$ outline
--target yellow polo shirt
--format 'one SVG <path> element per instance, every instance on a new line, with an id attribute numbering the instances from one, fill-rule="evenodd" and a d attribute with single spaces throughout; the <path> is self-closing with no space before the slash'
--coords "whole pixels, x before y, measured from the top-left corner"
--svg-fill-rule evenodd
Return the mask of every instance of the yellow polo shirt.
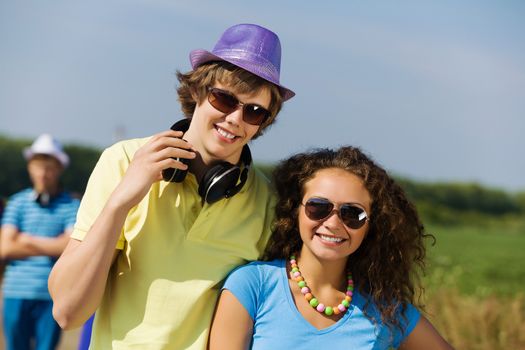
<path id="1" fill-rule="evenodd" d="M 121 250 L 110 272 L 103 300 L 96 314 L 91 345 L 92 349 L 205 349 L 211 319 L 221 282 L 234 267 L 259 257 L 269 237 L 274 201 L 268 182 L 260 172 L 252 167 L 246 183 L 241 191 L 230 199 L 223 199 L 211 205 L 207 204 L 202 205 L 195 177 L 190 172 L 182 183 L 169 183 L 162 181 L 153 184 L 145 198 L 128 213 L 117 248 Z M 104 151 L 91 176 L 79 210 L 75 227 L 72 237 L 79 240 L 83 239 L 104 205 L 107 199 L 124 174 L 136 150 L 149 139 L 145 138 L 125 141 L 116 144 Z"/>

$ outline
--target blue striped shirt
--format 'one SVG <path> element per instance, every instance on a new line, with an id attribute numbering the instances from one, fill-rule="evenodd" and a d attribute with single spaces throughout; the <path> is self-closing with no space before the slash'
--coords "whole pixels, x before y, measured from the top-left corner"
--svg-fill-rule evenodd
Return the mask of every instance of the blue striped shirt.
<path id="1" fill-rule="evenodd" d="M 76 219 L 76 214 L 79 204 L 79 200 L 72 198 L 68 193 L 64 192 L 53 198 L 47 207 L 42 207 L 36 202 L 33 190 L 29 188 L 15 194 L 8 201 L 2 220 L 2 225 L 11 225 L 16 227 L 18 231 L 42 237 L 55 237 L 73 227 Z M 8 261 L 4 277 L 2 289 L 4 298 L 50 300 L 47 284 L 49 274 L 56 261 L 56 257 L 40 256 L 34 256 L 23 259 Z"/>

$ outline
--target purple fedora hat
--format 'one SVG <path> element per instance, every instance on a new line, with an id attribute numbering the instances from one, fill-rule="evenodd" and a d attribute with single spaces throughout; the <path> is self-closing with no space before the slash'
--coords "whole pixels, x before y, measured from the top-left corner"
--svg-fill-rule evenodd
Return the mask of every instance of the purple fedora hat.
<path id="1" fill-rule="evenodd" d="M 211 52 L 200 49 L 194 50 L 190 52 L 190 61 L 194 70 L 203 63 L 214 61 L 226 61 L 244 69 L 276 85 L 280 88 L 283 100 L 287 100 L 293 97 L 295 93 L 289 89 L 280 84 L 279 78 L 280 74 L 281 48 L 280 41 L 277 35 L 271 31 L 258 25 L 250 24 L 238 24 L 227 29 L 222 35 Z"/>

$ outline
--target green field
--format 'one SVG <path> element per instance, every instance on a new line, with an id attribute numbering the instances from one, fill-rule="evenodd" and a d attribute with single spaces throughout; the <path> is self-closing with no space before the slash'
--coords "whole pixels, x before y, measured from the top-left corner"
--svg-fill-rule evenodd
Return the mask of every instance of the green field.
<path id="1" fill-rule="evenodd" d="M 522 230 L 522 224 L 500 222 L 501 225 L 493 224 L 482 226 L 459 226 L 455 227 L 437 226 L 428 225 L 428 231 L 434 234 L 437 242 L 434 247 L 429 247 L 428 270 L 424 283 L 430 291 L 443 287 L 456 287 L 461 294 L 483 297 L 490 295 L 509 297 L 525 292 L 525 234 Z"/>

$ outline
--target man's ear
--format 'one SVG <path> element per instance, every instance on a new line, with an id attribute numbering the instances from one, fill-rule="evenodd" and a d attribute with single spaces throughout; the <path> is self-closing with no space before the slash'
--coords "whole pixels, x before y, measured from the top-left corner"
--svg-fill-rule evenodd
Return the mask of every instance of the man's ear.
<path id="1" fill-rule="evenodd" d="M 196 90 L 194 89 L 196 88 L 191 88 L 190 91 L 192 98 L 198 106 L 199 104 L 200 106 L 201 101 L 199 101 L 198 94 Z"/>

